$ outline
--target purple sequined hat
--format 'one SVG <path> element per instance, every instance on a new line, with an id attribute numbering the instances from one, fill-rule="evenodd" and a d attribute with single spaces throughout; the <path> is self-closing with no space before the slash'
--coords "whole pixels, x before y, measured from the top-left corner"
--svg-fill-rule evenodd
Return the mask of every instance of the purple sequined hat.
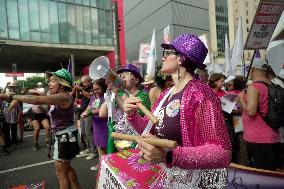
<path id="1" fill-rule="evenodd" d="M 179 54 L 184 56 L 195 64 L 198 68 L 202 69 L 206 68 L 206 65 L 203 64 L 203 62 L 207 56 L 208 50 L 202 41 L 196 36 L 192 34 L 187 33 L 185 34 L 179 35 L 178 37 L 169 44 L 161 44 L 162 48 L 167 49 L 173 49 Z"/>
<path id="2" fill-rule="evenodd" d="M 134 74 L 135 76 L 139 78 L 139 83 L 142 83 L 143 79 L 138 68 L 132 64 L 127 64 L 127 65 L 123 67 L 118 69 L 117 72 L 118 74 L 124 72 L 130 72 Z"/>

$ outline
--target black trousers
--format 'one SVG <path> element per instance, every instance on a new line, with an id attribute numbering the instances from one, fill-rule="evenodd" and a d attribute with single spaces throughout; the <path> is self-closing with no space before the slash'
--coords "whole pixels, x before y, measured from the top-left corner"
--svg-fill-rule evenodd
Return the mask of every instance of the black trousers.
<path id="1" fill-rule="evenodd" d="M 261 169 L 270 170 L 275 171 L 276 168 L 280 168 L 281 166 L 281 160 L 280 143 L 269 144 L 261 143 L 252 143 L 248 142 L 247 145 L 248 156 L 249 160 L 250 166 Z"/>
<path id="2" fill-rule="evenodd" d="M 4 123 L 3 132 L 5 137 L 5 141 L 7 145 L 16 144 L 18 142 L 17 137 L 17 127 L 18 123 L 13 124 L 9 123 Z"/>

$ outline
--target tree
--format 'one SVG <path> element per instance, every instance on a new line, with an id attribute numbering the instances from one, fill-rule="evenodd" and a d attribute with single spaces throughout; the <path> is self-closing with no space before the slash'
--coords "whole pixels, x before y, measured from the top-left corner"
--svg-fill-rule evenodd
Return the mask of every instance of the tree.
<path id="1" fill-rule="evenodd" d="M 29 77 L 25 79 L 27 80 L 19 80 L 17 81 L 18 85 L 19 86 L 20 86 L 28 90 L 28 89 L 32 89 L 36 87 L 36 85 L 38 82 L 42 82 L 43 83 L 43 87 L 46 87 L 48 85 L 48 81 L 46 77 L 34 76 L 33 77 Z"/>

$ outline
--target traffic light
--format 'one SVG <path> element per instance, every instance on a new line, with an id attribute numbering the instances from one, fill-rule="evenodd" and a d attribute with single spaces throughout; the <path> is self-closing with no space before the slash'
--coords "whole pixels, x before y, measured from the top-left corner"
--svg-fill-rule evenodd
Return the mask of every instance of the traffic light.
<path id="1" fill-rule="evenodd" d="M 117 30 L 120 31 L 121 31 L 121 24 L 120 20 L 117 20 Z"/>
<path id="2" fill-rule="evenodd" d="M 12 72 L 17 72 L 17 64 L 13 63 L 12 66 Z"/>

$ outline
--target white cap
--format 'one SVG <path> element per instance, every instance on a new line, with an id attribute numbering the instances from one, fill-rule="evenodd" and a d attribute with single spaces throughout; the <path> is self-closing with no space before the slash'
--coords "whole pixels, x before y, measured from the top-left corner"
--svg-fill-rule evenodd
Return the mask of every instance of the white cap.
<path id="1" fill-rule="evenodd" d="M 266 71 L 267 69 L 267 61 L 263 59 L 259 58 L 255 58 L 253 61 L 252 66 L 254 68 L 260 69 Z"/>

